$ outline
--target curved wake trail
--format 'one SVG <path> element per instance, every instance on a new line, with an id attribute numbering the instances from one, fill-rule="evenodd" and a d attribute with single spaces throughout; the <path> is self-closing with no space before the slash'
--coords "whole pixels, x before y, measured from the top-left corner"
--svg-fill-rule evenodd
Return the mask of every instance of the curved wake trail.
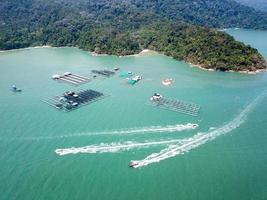
<path id="1" fill-rule="evenodd" d="M 82 153 L 100 153 L 113 152 L 124 151 L 136 148 L 147 148 L 153 146 L 168 145 L 168 147 L 162 150 L 158 153 L 154 153 L 142 160 L 132 162 L 136 163 L 132 166 L 135 168 L 141 167 L 164 160 L 189 151 L 202 145 L 209 141 L 213 140 L 220 136 L 228 133 L 242 125 L 246 120 L 249 114 L 267 94 L 264 92 L 253 101 L 238 115 L 231 121 L 223 126 L 219 128 L 214 128 L 207 132 L 197 134 L 189 138 L 183 139 L 178 139 L 161 141 L 157 141 L 140 143 L 136 142 L 114 143 L 109 144 L 105 143 L 98 145 L 89 145 L 89 146 L 74 148 L 76 147 L 61 149 L 56 149 L 55 151 L 58 155 L 62 155 Z M 140 129 L 132 129 L 125 131 L 107 132 L 110 134 L 117 134 L 132 133 L 147 132 Z M 165 130 L 161 127 L 151 127 L 149 132 L 153 131 L 156 132 L 164 131 L 168 130 L 172 131 L 172 127 L 169 127 Z"/>
<path id="2" fill-rule="evenodd" d="M 178 132 L 186 130 L 195 129 L 198 127 L 198 124 L 187 123 L 187 124 L 168 125 L 166 126 L 154 126 L 137 128 L 133 128 L 118 130 L 114 131 L 98 132 L 93 132 L 79 133 L 66 135 L 50 136 L 31 137 L 11 138 L 0 138 L 0 140 L 42 140 L 57 139 L 61 139 L 75 137 L 89 136 L 102 135 L 133 135 L 142 134 L 153 133 L 172 132 Z"/>
<path id="3" fill-rule="evenodd" d="M 136 148 L 146 148 L 151 146 L 168 145 L 173 143 L 177 144 L 178 143 L 183 143 L 184 140 L 177 140 L 179 139 L 175 140 L 160 141 L 152 142 L 146 142 L 142 143 L 134 142 L 130 141 L 122 143 L 103 143 L 99 145 L 91 145 L 83 147 L 76 147 L 61 149 L 57 149 L 56 148 L 55 153 L 61 156 L 69 154 L 88 153 L 108 153 L 106 152 L 112 153 L 120 151 L 125 151 Z"/>
<path id="4" fill-rule="evenodd" d="M 181 144 L 170 145 L 168 148 L 162 150 L 158 153 L 154 153 L 150 155 L 143 160 L 137 161 L 132 161 L 136 164 L 132 167 L 136 168 L 141 167 L 164 160 L 189 151 L 202 145 L 209 141 L 213 140 L 219 136 L 226 134 L 237 128 L 241 125 L 246 121 L 248 115 L 266 95 L 266 91 L 259 96 L 252 102 L 237 116 L 230 122 L 227 124 L 217 129 L 209 131 L 210 132 L 204 133 L 199 133 L 190 138 L 189 138 Z"/>

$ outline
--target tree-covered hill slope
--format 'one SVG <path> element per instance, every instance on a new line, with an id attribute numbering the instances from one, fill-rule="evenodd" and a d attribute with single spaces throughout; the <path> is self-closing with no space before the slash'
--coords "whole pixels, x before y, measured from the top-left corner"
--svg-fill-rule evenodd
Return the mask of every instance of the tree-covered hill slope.
<path id="1" fill-rule="evenodd" d="M 235 0 L 238 2 L 244 5 L 245 5 L 255 8 L 255 9 L 260 10 L 267 12 L 267 1 L 265 0 Z"/>
<path id="2" fill-rule="evenodd" d="M 193 24 L 217 28 L 229 28 L 234 27 L 254 29 L 267 29 L 267 13 L 259 11 L 254 10 L 254 9 L 240 4 L 233 0 L 129 0 L 138 7 L 152 10 L 156 13 L 169 19 L 181 20 Z"/>
<path id="3" fill-rule="evenodd" d="M 0 49 L 4 50 L 34 46 L 44 45 L 59 46 L 74 46 L 86 50 L 102 53 L 118 55 L 126 55 L 138 53 L 143 49 L 147 48 L 155 50 L 180 60 L 185 60 L 201 66 L 205 68 L 209 68 L 221 70 L 232 70 L 239 71 L 244 70 L 253 71 L 266 68 L 266 62 L 257 50 L 243 44 L 234 40 L 234 38 L 225 33 L 206 27 L 202 27 L 184 22 L 178 16 L 174 17 L 168 9 L 164 15 L 157 9 L 144 3 L 142 6 L 138 4 L 139 0 L 79 0 L 75 1 L 69 0 L 3 0 L 0 6 Z M 158 0 L 156 4 L 152 4 L 157 6 L 162 0 Z M 147 0 L 147 3 L 155 2 L 151 0 Z"/>

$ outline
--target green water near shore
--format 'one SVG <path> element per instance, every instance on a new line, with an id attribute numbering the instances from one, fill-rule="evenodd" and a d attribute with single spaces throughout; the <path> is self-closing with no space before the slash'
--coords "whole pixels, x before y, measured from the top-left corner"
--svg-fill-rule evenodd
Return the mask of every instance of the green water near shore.
<path id="1" fill-rule="evenodd" d="M 122 143 L 131 141 L 144 143 L 189 138 L 199 132 L 207 133 L 211 128 L 215 130 L 229 123 L 266 89 L 267 74 L 249 75 L 234 73 L 210 72 L 191 67 L 187 64 L 158 54 L 126 57 L 104 56 L 94 57 L 87 52 L 72 48 L 41 48 L 0 53 L 0 116 L 0 158 L 1 164 L 0 168 L 1 180 L 0 184 L 1 200 L 22 199 L 65 199 L 104 199 L 181 199 L 185 200 L 206 199 L 267 199 L 267 176 L 265 172 L 267 167 L 267 139 L 266 98 L 258 102 L 241 125 L 230 132 L 185 153 L 144 167 L 133 169 L 128 167 L 129 160 L 140 160 L 167 147 L 154 145 L 143 148 L 135 148 L 114 153 L 76 154 L 60 156 L 53 152 L 59 148 L 81 147 L 94 144 L 97 146 L 102 143 Z M 89 88 L 111 95 L 100 101 L 80 108 L 70 113 L 64 113 L 54 109 L 41 102 L 41 98 L 57 95 L 68 90 L 79 90 Z M 102 69 L 120 67 L 121 71 L 128 70 L 144 78 L 134 86 L 125 85 L 125 80 L 116 75 L 107 79 L 97 79 L 87 84 L 77 87 L 71 86 L 51 80 L 52 74 L 70 71 L 89 76 L 91 69 Z M 199 117 L 193 117 L 155 108 L 148 104 L 148 99 L 156 91 L 166 96 L 196 103 L 202 106 Z M 242 30 L 228 30 L 234 37 L 255 47 L 267 58 L 267 32 Z M 178 132 L 167 132 L 136 134 L 96 134 L 105 132 L 134 129 L 141 130 L 158 126 L 165 128 L 170 125 L 182 124 L 195 123 L 199 125 L 198 129 Z M 175 80 L 172 86 L 166 87 L 161 84 L 162 80 L 170 77 Z M 24 90 L 21 94 L 8 91 L 13 83 Z"/>

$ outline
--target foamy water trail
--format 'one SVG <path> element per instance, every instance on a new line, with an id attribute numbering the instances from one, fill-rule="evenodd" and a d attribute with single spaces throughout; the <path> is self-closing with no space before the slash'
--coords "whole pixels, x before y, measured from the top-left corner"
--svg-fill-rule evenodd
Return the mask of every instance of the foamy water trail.
<path id="1" fill-rule="evenodd" d="M 76 147 L 60 149 L 56 149 L 55 152 L 56 153 L 61 156 L 69 154 L 88 153 L 90 154 L 95 153 L 111 153 L 121 151 L 125 151 L 136 148 L 145 148 L 153 146 L 165 145 L 167 144 L 168 145 L 173 143 L 177 144 L 178 143 L 183 143 L 184 140 L 180 140 L 176 139 L 177 140 L 158 141 L 146 142 L 142 143 L 129 141 L 128 142 L 120 143 L 103 143 L 99 145 L 91 145 L 83 147 Z"/>
<path id="2" fill-rule="evenodd" d="M 173 132 L 178 132 L 188 130 L 192 130 L 197 128 L 198 124 L 187 123 L 187 124 L 168 125 L 166 126 L 155 126 L 145 127 L 133 128 L 118 130 L 112 131 L 92 132 L 78 133 L 65 135 L 49 136 L 29 137 L 5 138 L 0 138 L 0 140 L 42 140 L 57 139 L 61 139 L 75 137 L 89 136 L 100 135 L 130 135 L 143 134 L 152 133 Z"/>
<path id="3" fill-rule="evenodd" d="M 169 125 L 165 126 L 152 126 L 148 127 L 134 128 L 118 130 L 114 131 L 98 132 L 92 132 L 76 134 L 60 136 L 58 136 L 62 138 L 65 137 L 72 137 L 83 136 L 102 135 L 121 135 L 126 134 L 130 135 L 137 134 L 156 133 L 167 132 L 177 132 L 187 130 L 194 129 L 198 127 L 198 124 L 195 124 L 190 123 L 186 124 Z"/>
<path id="4" fill-rule="evenodd" d="M 177 144 L 173 145 L 169 145 L 169 147 L 160 151 L 159 153 L 154 153 L 150 155 L 143 160 L 137 161 L 132 161 L 135 163 L 133 167 L 136 168 L 144 166 L 164 160 L 189 151 L 202 145 L 209 141 L 213 140 L 219 136 L 229 133 L 233 130 L 237 128 L 245 122 L 249 113 L 253 110 L 262 99 L 266 96 L 266 92 L 263 93 L 263 94 L 259 96 L 252 102 L 237 116 L 230 122 L 223 126 L 219 128 L 210 130 L 209 132 L 205 133 L 199 133 L 188 139 L 182 143 Z"/>

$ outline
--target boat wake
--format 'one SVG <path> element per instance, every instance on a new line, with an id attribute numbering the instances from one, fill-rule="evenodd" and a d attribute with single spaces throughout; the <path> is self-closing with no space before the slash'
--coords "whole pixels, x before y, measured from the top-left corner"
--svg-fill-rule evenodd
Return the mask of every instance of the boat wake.
<path id="1" fill-rule="evenodd" d="M 154 126 L 137 128 L 133 128 L 118 130 L 114 131 L 98 132 L 92 132 L 78 133 L 65 135 L 51 136 L 28 137 L 23 137 L 11 138 L 5 139 L 8 140 L 42 140 L 57 139 L 61 139 L 73 137 L 91 136 L 98 135 L 134 135 L 141 134 L 154 133 L 173 132 L 179 132 L 187 130 L 192 130 L 197 128 L 198 124 L 187 123 L 187 124 L 168 125 L 166 126 Z M 0 138 L 0 140 L 4 140 L 4 138 Z"/>
<path id="2" fill-rule="evenodd" d="M 185 153 L 204 144 L 209 141 L 213 140 L 219 136 L 229 133 L 233 130 L 237 128 L 245 122 L 249 113 L 254 109 L 257 105 L 266 95 L 266 93 L 263 93 L 263 94 L 259 96 L 251 103 L 237 116 L 230 122 L 225 125 L 221 127 L 216 129 L 212 129 L 206 133 L 199 133 L 187 139 L 187 140 L 177 144 L 171 145 L 170 144 L 168 148 L 162 150 L 158 153 L 154 153 L 150 155 L 144 159 L 139 161 L 131 161 L 135 163 L 134 168 L 142 167 L 153 163 L 159 162 L 166 159 L 173 157 L 177 155 Z"/>
<path id="3" fill-rule="evenodd" d="M 178 132 L 186 130 L 195 129 L 198 127 L 198 124 L 187 123 L 187 124 L 168 125 L 166 126 L 154 126 L 138 128 L 134 128 L 118 130 L 114 131 L 100 132 L 92 132 L 76 134 L 61 136 L 58 137 L 72 137 L 83 136 L 102 135 L 121 135 L 125 134 L 129 135 L 140 134 L 153 133 L 172 132 Z"/>
<path id="4" fill-rule="evenodd" d="M 146 142 L 142 143 L 130 141 L 122 143 L 103 143 L 99 145 L 91 145 L 83 147 L 76 147 L 61 149 L 57 149 L 56 148 L 55 153 L 61 156 L 69 154 L 87 153 L 91 154 L 96 153 L 112 153 L 121 151 L 125 151 L 136 148 L 147 148 L 153 146 L 168 145 L 174 143 L 176 144 L 185 142 L 182 140 L 175 139 L 177 140 L 158 141 Z"/>
<path id="5" fill-rule="evenodd" d="M 173 157 L 180 154 L 183 154 L 204 144 L 215 139 L 220 136 L 229 133 L 240 126 L 246 121 L 249 114 L 260 102 L 266 96 L 266 92 L 264 92 L 253 101 L 238 114 L 233 120 L 226 124 L 221 127 L 217 128 L 212 127 L 206 132 L 200 132 L 191 137 L 183 139 L 164 140 L 140 143 L 141 142 L 133 142 L 131 141 L 123 143 L 103 143 L 99 145 L 91 145 L 83 147 L 76 147 L 61 149 L 56 149 L 55 152 L 61 156 L 69 154 L 88 153 L 101 153 L 125 151 L 130 150 L 136 148 L 147 148 L 153 146 L 166 146 L 168 147 L 157 153 L 154 153 L 146 157 L 145 159 L 132 161 L 130 166 L 136 168 L 146 166 L 150 164 L 159 162 L 166 159 Z M 135 133 L 155 132 L 174 131 L 188 129 L 188 127 L 197 128 L 192 124 L 185 125 L 181 125 L 166 127 L 151 127 L 147 129 L 134 129 L 121 131 L 111 132 L 107 132 L 110 134 L 119 134 L 130 133 L 137 134 Z"/>

